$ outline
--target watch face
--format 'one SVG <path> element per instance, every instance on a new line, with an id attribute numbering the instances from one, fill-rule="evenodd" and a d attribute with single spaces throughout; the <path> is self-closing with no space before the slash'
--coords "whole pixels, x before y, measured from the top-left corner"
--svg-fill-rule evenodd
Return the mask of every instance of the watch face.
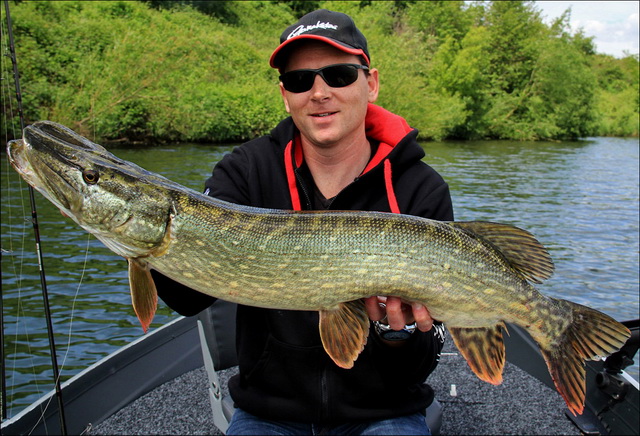
<path id="1" fill-rule="evenodd" d="M 394 330 L 388 330 L 390 331 L 385 331 L 380 333 L 381 338 L 388 341 L 397 341 L 406 340 L 410 338 L 411 337 L 411 333 L 405 330 L 396 331 Z"/>

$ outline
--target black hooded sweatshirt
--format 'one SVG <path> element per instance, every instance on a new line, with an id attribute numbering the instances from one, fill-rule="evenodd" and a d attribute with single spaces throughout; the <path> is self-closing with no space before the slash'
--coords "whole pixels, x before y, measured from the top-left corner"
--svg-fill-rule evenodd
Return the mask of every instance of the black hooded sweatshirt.
<path id="1" fill-rule="evenodd" d="M 434 399 L 433 389 L 424 382 L 437 365 L 443 340 L 435 328 L 426 333 L 417 331 L 400 347 L 390 347 L 382 342 L 372 326 L 367 343 L 352 369 L 343 369 L 335 365 L 323 349 L 319 334 L 317 312 L 274 310 L 239 305 L 237 313 L 237 345 L 240 373 L 229 381 L 229 389 L 236 406 L 262 418 L 334 425 L 349 422 L 385 419 L 424 411 Z M 299 134 L 291 118 L 284 119 L 269 135 L 255 139 L 235 149 L 218 163 L 205 185 L 207 195 L 234 203 L 267 208 L 303 210 L 325 208 L 333 210 L 361 210 L 402 213 L 446 221 L 454 220 L 448 185 L 437 172 L 421 160 L 426 154 L 416 141 L 417 131 L 410 128 L 404 119 L 370 103 L 365 124 L 367 136 L 373 148 L 371 160 L 361 175 L 331 200 L 321 198 L 305 163 L 299 143 Z M 153 271 L 160 297 L 172 308 L 183 315 L 192 315 L 207 307 L 215 300 L 171 281 Z"/>

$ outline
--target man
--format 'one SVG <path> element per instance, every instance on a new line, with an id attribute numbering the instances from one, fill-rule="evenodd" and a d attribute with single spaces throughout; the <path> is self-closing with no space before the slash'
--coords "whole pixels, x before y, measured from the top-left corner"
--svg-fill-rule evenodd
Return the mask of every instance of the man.
<path id="1" fill-rule="evenodd" d="M 206 183 L 206 194 L 234 203 L 269 208 L 304 210 L 316 209 L 381 211 L 416 215 L 439 220 L 454 220 L 448 186 L 433 169 L 420 160 L 425 154 L 416 141 L 417 132 L 402 118 L 374 105 L 379 89 L 378 71 L 371 67 L 367 41 L 348 15 L 318 9 L 285 30 L 270 60 L 271 66 L 280 70 L 280 89 L 286 110 L 291 116 L 283 121 L 268 135 L 243 144 L 221 160 Z M 373 325 L 366 346 L 350 370 L 340 369 L 324 352 L 318 333 L 318 313 L 276 310 L 239 306 L 237 314 L 237 343 L 240 372 L 228 385 L 237 410 L 227 434 L 308 434 L 318 432 L 362 434 L 429 434 L 423 413 L 433 400 L 433 390 L 423 382 L 436 366 L 444 339 L 424 306 L 407 304 L 393 296 L 372 296 L 365 301 Z M 159 295 L 173 308 L 184 314 L 194 314 L 212 302 L 211 298 L 198 293 L 187 308 L 173 300 L 170 292 L 159 285 Z"/>

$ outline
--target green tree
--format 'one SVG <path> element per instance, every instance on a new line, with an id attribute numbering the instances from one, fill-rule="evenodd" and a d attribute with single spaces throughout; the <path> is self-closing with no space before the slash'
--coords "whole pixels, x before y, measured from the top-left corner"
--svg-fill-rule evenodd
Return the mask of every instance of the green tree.
<path id="1" fill-rule="evenodd" d="M 640 116 L 639 112 L 640 104 L 639 88 L 640 66 L 637 55 L 617 59 L 607 55 L 596 55 L 591 58 L 591 66 L 598 80 L 597 99 L 597 127 L 596 134 L 601 135 L 630 136 L 638 136 Z"/>
<path id="2" fill-rule="evenodd" d="M 296 18 L 299 18 L 315 10 L 320 8 L 320 1 L 310 0 L 278 0 L 279 4 L 280 3 L 286 4 L 293 12 Z"/>
<path id="3" fill-rule="evenodd" d="M 239 18 L 233 9 L 232 3 L 228 1 L 186 0 L 139 0 L 146 3 L 147 3 L 152 7 L 158 9 L 173 9 L 178 8 L 191 7 L 204 14 L 220 19 L 222 22 L 230 24 L 238 24 Z"/>
<path id="4" fill-rule="evenodd" d="M 533 1 L 472 2 L 266 1 L 210 2 L 186 1 L 170 2 L 152 1 L 110 1 L 20 2 L 11 6 L 22 85 L 23 106 L 27 123 L 40 119 L 54 119 L 95 140 L 156 142 L 161 141 L 217 141 L 244 140 L 269 131 L 285 114 L 278 90 L 277 73 L 266 62 L 278 42 L 279 32 L 311 9 L 322 7 L 350 14 L 368 38 L 373 67 L 379 68 L 382 86 L 378 103 L 406 118 L 412 126 L 419 128 L 422 139 L 469 138 L 554 139 L 596 135 L 638 135 L 638 55 L 618 59 L 596 54 L 592 39 L 569 29 L 570 9 L 550 25 L 543 23 Z M 2 127 L 19 124 L 5 98 L 1 120 Z"/>
<path id="5" fill-rule="evenodd" d="M 459 42 L 469 31 L 474 23 L 474 15 L 468 12 L 467 7 L 464 1 L 439 1 L 417 2 L 412 5 L 407 16 L 407 23 L 415 29 L 422 33 L 427 40 L 430 37 L 434 38 L 438 43 L 442 43 L 449 38 Z"/>

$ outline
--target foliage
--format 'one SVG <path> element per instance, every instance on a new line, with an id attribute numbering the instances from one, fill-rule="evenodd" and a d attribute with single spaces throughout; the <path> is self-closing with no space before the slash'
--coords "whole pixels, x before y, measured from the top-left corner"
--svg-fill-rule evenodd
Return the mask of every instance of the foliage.
<path id="1" fill-rule="evenodd" d="M 141 1 L 106 1 L 22 2 L 12 5 L 13 25 L 22 84 L 23 105 L 27 123 L 46 118 L 60 122 L 97 141 L 153 142 L 166 141 L 241 141 L 266 133 L 286 115 L 277 86 L 277 72 L 268 66 L 268 59 L 282 31 L 302 15 L 320 6 L 350 14 L 367 37 L 374 67 L 380 70 L 381 90 L 378 103 L 399 114 L 420 130 L 422 138 L 505 138 L 525 140 L 574 138 L 592 135 L 638 135 L 638 55 L 618 59 L 595 53 L 593 41 L 581 32 L 569 32 L 568 11 L 550 25 L 543 24 L 534 2 L 392 1 L 323 1 L 303 2 L 295 0 L 222 2 L 145 0 Z M 16 119 L 3 96 L 2 128 Z"/>
<path id="2" fill-rule="evenodd" d="M 279 3 L 283 3 L 287 5 L 293 12 L 296 18 L 299 18 L 317 9 L 321 8 L 321 2 L 313 0 L 278 0 Z"/>
<path id="3" fill-rule="evenodd" d="M 277 87 L 277 76 L 264 61 L 270 55 L 272 43 L 261 34 L 263 28 L 282 28 L 293 19 L 285 8 L 271 8 L 269 13 L 253 15 L 261 4 L 233 3 L 235 15 L 250 17 L 236 25 L 228 25 L 188 7 L 179 10 L 151 9 L 143 2 L 27 2 L 15 8 L 13 15 L 23 87 L 23 98 L 27 123 L 39 119 L 54 119 L 94 139 L 132 142 L 173 141 L 238 141 L 248 139 L 265 132 L 285 115 Z"/>
<path id="4" fill-rule="evenodd" d="M 625 57 L 621 59 L 616 59 L 610 56 L 598 55 L 591 58 L 591 64 L 598 81 L 597 94 L 597 114 L 598 114 L 596 135 L 629 136 L 638 136 L 640 99 L 639 92 L 639 81 L 640 73 L 638 55 Z"/>
<path id="5" fill-rule="evenodd" d="M 216 17 L 222 22 L 230 24 L 238 24 L 239 18 L 231 7 L 229 2 L 223 1 L 184 0 L 141 0 L 147 3 L 153 8 L 174 10 L 177 9 L 182 9 L 190 7 L 204 14 Z"/>

